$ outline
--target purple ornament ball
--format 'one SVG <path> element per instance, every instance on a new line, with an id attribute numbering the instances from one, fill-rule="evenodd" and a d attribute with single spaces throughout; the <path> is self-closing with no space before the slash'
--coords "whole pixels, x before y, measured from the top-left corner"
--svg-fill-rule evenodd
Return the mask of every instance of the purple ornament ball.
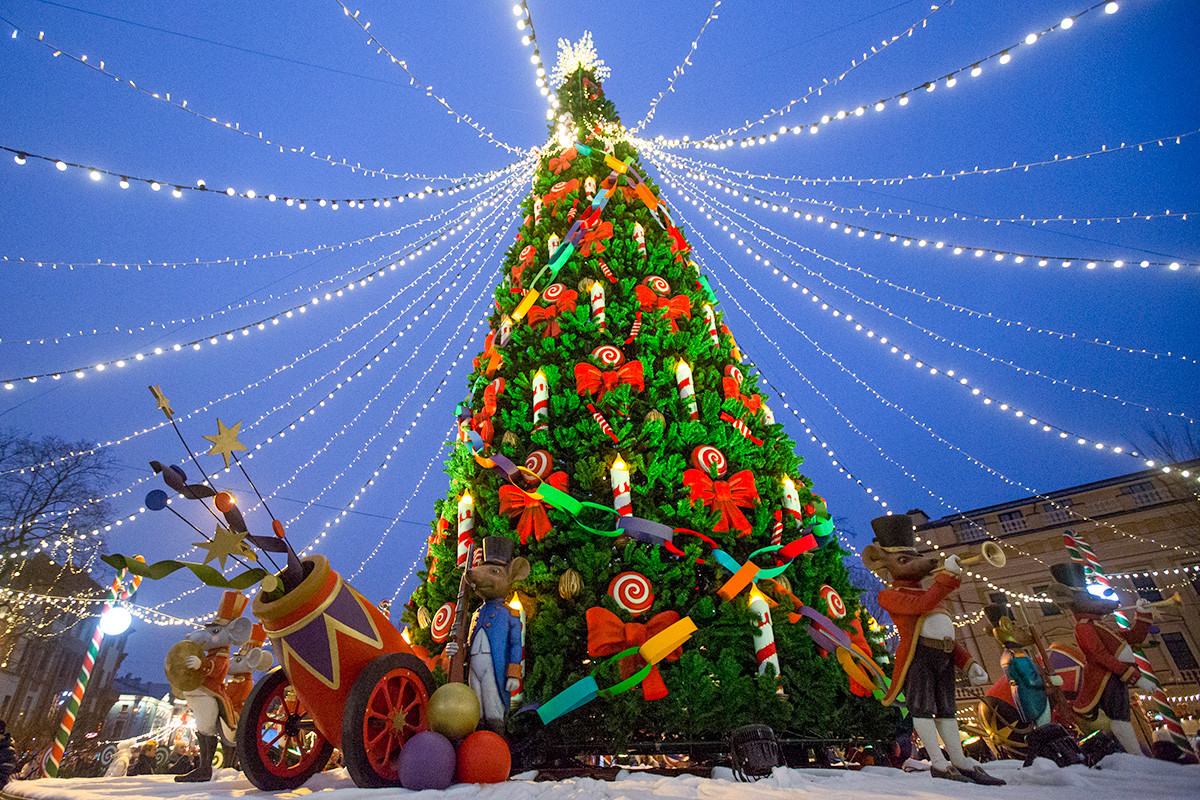
<path id="1" fill-rule="evenodd" d="M 456 755 L 454 745 L 444 735 L 431 731 L 425 731 L 415 735 L 405 743 L 398 758 L 398 775 L 402 787 L 410 790 L 417 791 L 429 789 L 442 790 L 454 783 L 456 762 Z"/>

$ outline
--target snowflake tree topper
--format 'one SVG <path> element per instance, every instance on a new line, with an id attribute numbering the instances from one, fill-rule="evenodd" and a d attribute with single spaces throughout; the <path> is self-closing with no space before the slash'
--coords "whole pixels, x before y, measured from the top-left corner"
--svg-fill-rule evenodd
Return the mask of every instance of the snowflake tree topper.
<path id="1" fill-rule="evenodd" d="M 610 77 L 611 71 L 597 55 L 590 31 L 585 31 L 579 40 L 573 44 L 565 39 L 559 37 L 558 44 L 559 49 L 557 63 L 550 77 L 552 86 L 557 87 L 564 83 L 575 71 L 581 67 L 592 72 L 598 80 L 602 81 Z"/>

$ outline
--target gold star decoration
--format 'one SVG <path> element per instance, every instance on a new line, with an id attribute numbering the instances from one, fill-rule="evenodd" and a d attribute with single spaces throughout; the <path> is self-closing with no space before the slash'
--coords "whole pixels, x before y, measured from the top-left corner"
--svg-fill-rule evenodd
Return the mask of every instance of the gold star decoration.
<path id="1" fill-rule="evenodd" d="M 224 459 L 225 467 L 229 467 L 231 454 L 235 451 L 249 451 L 237 438 L 240 431 L 241 420 L 231 427 L 226 427 L 218 417 L 218 434 L 214 436 L 203 436 L 214 445 L 206 455 L 220 454 Z"/>
<path id="2" fill-rule="evenodd" d="M 202 542 L 192 543 L 197 547 L 207 551 L 203 563 L 207 564 L 210 560 L 219 559 L 221 566 L 224 571 L 226 559 L 231 556 L 241 556 L 257 561 L 257 554 L 243 541 L 247 533 L 236 533 L 229 529 L 222 526 L 217 526 L 213 540 L 209 542 Z"/>
<path id="3" fill-rule="evenodd" d="M 166 416 L 169 420 L 173 419 L 174 412 L 168 400 L 162 392 L 159 385 L 153 385 L 148 387 L 157 401 L 157 408 L 163 411 Z"/>

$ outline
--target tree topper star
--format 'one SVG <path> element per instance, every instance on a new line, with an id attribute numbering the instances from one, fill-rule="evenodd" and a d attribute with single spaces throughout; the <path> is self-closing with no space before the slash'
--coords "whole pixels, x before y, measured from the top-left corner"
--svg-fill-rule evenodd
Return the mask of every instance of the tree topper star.
<path id="1" fill-rule="evenodd" d="M 248 451 L 247 447 L 242 444 L 237 438 L 240 431 L 241 420 L 232 427 L 226 427 L 218 417 L 218 434 L 214 436 L 203 436 L 214 445 L 206 455 L 221 454 L 224 460 L 225 468 L 229 467 L 231 454 L 235 451 Z"/>
<path id="2" fill-rule="evenodd" d="M 222 526 L 217 526 L 213 540 L 209 542 L 197 542 L 193 545 L 206 551 L 206 555 L 203 562 L 205 564 L 214 559 L 219 559 L 221 566 L 224 571 L 226 559 L 231 556 L 241 556 L 257 561 L 257 554 L 243 542 L 247 533 L 236 533 L 229 529 Z"/>

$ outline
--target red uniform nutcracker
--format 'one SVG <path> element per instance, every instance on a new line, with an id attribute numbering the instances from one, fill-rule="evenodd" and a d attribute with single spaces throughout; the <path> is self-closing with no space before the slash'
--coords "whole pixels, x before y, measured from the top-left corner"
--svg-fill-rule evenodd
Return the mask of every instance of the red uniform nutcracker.
<path id="1" fill-rule="evenodd" d="M 899 639 L 890 689 L 882 703 L 890 706 L 903 690 L 914 728 L 928 751 L 934 777 L 996 786 L 1005 782 L 987 774 L 977 762 L 964 754 L 955 716 L 955 668 L 966 669 L 973 684 L 987 683 L 987 674 L 955 639 L 955 627 L 943 601 L 960 586 L 958 556 L 950 555 L 939 569 L 939 558 L 920 554 L 915 548 L 915 532 L 911 516 L 895 515 L 872 519 L 876 539 L 862 551 L 863 563 L 872 571 L 892 578 L 891 588 L 879 592 L 878 601 L 896 623 Z M 923 588 L 922 580 L 933 573 L 933 584 Z M 939 737 L 949 756 L 948 761 L 938 744 Z"/>

